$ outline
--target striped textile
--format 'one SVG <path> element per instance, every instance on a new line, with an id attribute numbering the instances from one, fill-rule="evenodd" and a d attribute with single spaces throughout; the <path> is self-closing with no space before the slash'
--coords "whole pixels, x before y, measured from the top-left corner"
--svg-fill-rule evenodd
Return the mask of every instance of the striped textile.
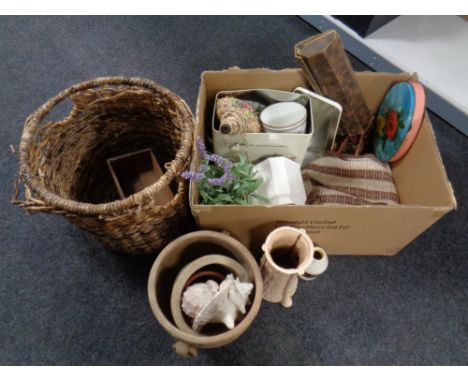
<path id="1" fill-rule="evenodd" d="M 304 165 L 302 169 L 302 176 L 307 197 L 306 204 L 333 204 L 366 205 L 374 204 L 379 205 L 390 205 L 400 203 L 393 179 L 390 166 L 386 163 L 378 161 L 373 154 L 358 157 L 348 156 L 324 156 Z"/>

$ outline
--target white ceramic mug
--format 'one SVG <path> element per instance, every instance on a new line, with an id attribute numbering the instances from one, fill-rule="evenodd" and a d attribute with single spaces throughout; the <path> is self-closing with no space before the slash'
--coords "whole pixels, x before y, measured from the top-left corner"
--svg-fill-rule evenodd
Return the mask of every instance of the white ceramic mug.
<path id="1" fill-rule="evenodd" d="M 272 133 L 290 133 L 305 134 L 307 125 L 307 111 L 304 106 L 296 102 L 278 102 L 267 107 L 260 113 L 260 119 L 266 131 Z"/>

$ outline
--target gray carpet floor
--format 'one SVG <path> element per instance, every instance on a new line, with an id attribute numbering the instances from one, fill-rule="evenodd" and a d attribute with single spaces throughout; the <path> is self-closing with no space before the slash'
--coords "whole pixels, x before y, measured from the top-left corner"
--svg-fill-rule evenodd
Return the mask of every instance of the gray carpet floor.
<path id="1" fill-rule="evenodd" d="M 293 54 L 293 44 L 317 32 L 297 17 L 0 17 L 0 201 L 0 364 L 5 365 L 388 365 L 455 365 L 468 363 L 468 266 L 467 235 L 468 161 L 467 138 L 435 115 L 431 115 L 440 150 L 459 203 L 458 210 L 444 217 L 395 257 L 332 257 L 328 272 L 313 282 L 300 287 L 290 310 L 265 302 L 251 328 L 237 341 L 223 348 L 203 351 L 193 360 L 180 359 L 170 350 L 173 341 L 154 319 L 147 302 L 146 283 L 153 258 L 131 258 L 110 253 L 64 219 L 44 214 L 27 216 L 20 208 L 10 205 L 18 161 L 10 152 L 9 144 L 18 145 L 24 119 L 47 99 L 69 85 L 93 77 L 111 75 L 142 76 L 156 81 L 181 95 L 194 109 L 201 72 L 208 69 L 222 69 L 236 65 L 244 68 L 265 67 L 276 68 L 297 67 Z M 366 70 L 362 64 L 353 59 L 355 70 Z"/>

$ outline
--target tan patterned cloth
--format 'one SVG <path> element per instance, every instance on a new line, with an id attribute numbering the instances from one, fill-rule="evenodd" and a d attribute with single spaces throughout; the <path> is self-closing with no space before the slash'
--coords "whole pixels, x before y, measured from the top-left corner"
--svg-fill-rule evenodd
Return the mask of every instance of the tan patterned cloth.
<path id="1" fill-rule="evenodd" d="M 372 154 L 358 157 L 348 156 L 343 157 L 331 156 L 324 156 L 304 165 L 302 169 L 302 175 L 307 197 L 306 204 L 332 204 L 365 205 L 373 204 L 382 205 L 390 205 L 400 203 L 393 179 L 390 166 L 386 163 L 380 162 Z"/>

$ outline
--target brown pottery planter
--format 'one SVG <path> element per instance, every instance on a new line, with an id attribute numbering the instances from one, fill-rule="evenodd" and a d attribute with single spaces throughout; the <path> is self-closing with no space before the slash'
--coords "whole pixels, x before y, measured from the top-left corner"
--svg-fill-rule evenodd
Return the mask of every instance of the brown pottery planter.
<path id="1" fill-rule="evenodd" d="M 212 231 L 198 231 L 181 236 L 166 246 L 157 258 L 151 270 L 148 282 L 148 295 L 151 308 L 157 320 L 168 333 L 177 340 L 173 348 L 180 356 L 196 356 L 198 348 L 211 348 L 220 347 L 232 342 L 242 335 L 251 325 L 259 310 L 263 293 L 263 284 L 259 267 L 253 256 L 247 248 L 235 239 L 225 234 Z M 246 314 L 234 328 L 220 333 L 197 335 L 184 332 L 175 325 L 171 312 L 170 302 L 172 289 L 175 280 L 180 271 L 189 263 L 208 254 L 218 254 L 230 257 L 240 263 L 244 268 L 254 286 L 251 296 L 251 304 Z"/>

